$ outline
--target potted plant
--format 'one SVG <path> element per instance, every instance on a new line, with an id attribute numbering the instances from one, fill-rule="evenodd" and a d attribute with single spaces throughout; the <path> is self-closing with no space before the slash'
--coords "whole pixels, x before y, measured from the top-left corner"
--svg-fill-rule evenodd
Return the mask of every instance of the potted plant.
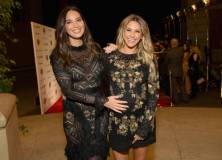
<path id="1" fill-rule="evenodd" d="M 14 80 L 15 82 L 15 77 L 11 75 L 11 68 L 9 68 L 13 65 L 15 65 L 15 61 L 9 58 L 7 54 L 6 41 L 10 40 L 14 42 L 17 40 L 8 35 L 12 32 L 14 31 L 12 20 L 13 14 L 13 10 L 21 8 L 21 7 L 20 3 L 16 0 L 1 0 L 0 3 L 0 93 L 3 92 L 11 92 L 13 85 Z"/>

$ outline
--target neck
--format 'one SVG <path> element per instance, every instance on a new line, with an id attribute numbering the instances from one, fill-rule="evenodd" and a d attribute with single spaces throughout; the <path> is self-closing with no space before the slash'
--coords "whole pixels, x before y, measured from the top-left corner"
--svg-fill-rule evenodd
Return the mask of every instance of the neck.
<path id="1" fill-rule="evenodd" d="M 83 43 L 82 39 L 69 39 L 70 43 L 71 46 L 78 47 L 83 45 Z"/>
<path id="2" fill-rule="evenodd" d="M 137 50 L 135 49 L 137 48 L 132 48 L 124 47 L 120 49 L 120 51 L 126 54 L 135 54 Z"/>

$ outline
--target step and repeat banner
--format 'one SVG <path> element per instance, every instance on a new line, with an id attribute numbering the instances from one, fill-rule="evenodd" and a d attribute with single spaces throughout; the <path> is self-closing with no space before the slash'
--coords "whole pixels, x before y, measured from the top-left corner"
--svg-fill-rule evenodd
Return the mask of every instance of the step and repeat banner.
<path id="1" fill-rule="evenodd" d="M 41 114 L 43 114 L 51 107 L 57 102 L 62 95 L 60 88 L 56 80 L 50 64 L 50 60 L 49 57 L 54 47 L 56 42 L 55 39 L 55 29 L 33 22 L 31 22 L 32 37 L 33 41 L 34 54 L 36 70 L 38 86 L 39 100 L 40 100 Z"/>

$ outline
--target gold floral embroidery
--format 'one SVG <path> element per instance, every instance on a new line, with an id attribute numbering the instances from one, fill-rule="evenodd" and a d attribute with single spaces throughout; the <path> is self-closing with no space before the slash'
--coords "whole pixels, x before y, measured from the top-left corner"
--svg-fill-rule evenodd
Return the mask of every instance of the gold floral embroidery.
<path id="1" fill-rule="evenodd" d="M 120 135 L 127 136 L 127 134 L 134 134 L 137 130 L 140 124 L 144 124 L 144 122 L 150 121 L 153 128 L 154 126 L 154 116 L 152 109 L 154 103 L 148 103 L 147 98 L 153 97 L 149 95 L 158 94 L 156 93 L 158 86 L 158 76 L 155 71 L 155 62 L 148 65 L 148 66 L 142 66 L 146 64 L 144 64 L 139 60 L 137 58 L 133 59 L 122 59 L 118 55 L 114 55 L 110 60 L 110 64 L 114 66 L 114 69 L 110 72 L 111 79 L 115 86 L 110 87 L 112 94 L 116 94 L 129 95 L 131 100 L 132 100 L 131 104 L 134 104 L 131 109 L 130 115 L 126 115 L 122 116 L 117 113 L 110 111 L 109 120 L 110 121 L 109 126 L 109 131 L 113 131 Z M 114 90 L 118 91 L 118 93 L 114 93 Z M 138 114 L 135 113 L 140 113 Z"/>
<path id="2" fill-rule="evenodd" d="M 133 90 L 136 86 L 137 83 L 142 81 L 142 80 L 144 76 L 142 72 L 139 72 L 135 70 L 137 68 L 141 66 L 141 63 L 137 60 L 131 60 L 127 61 L 121 60 L 117 60 L 112 64 L 118 68 L 118 71 L 111 73 L 111 75 L 112 81 L 116 82 L 118 86 L 121 90 L 122 93 L 126 92 L 125 91 L 125 84 L 128 83 L 129 85 L 130 90 L 127 92 L 131 93 L 132 97 L 136 98 L 136 94 L 133 91 Z"/>
<path id="3" fill-rule="evenodd" d="M 142 118 L 140 117 L 138 118 L 134 115 L 129 116 L 131 117 L 124 116 L 119 118 L 114 116 L 114 113 L 112 112 L 110 112 L 110 117 L 109 119 L 111 123 L 110 124 L 114 123 L 117 127 L 117 134 L 126 136 L 129 131 L 132 133 L 135 133 L 138 128 L 138 122 L 140 122 Z M 109 131 L 113 130 L 112 129 L 111 125 L 109 125 Z"/>
<path id="4" fill-rule="evenodd" d="M 130 130 L 132 133 L 136 132 L 137 128 L 138 128 L 138 124 L 135 116 L 133 115 L 131 115 L 130 118 Z"/>

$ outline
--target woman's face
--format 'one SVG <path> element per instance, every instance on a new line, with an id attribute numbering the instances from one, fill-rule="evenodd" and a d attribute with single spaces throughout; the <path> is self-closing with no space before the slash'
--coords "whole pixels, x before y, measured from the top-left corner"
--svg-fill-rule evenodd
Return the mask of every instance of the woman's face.
<path id="1" fill-rule="evenodd" d="M 123 38 L 126 46 L 124 47 L 127 47 L 131 49 L 136 49 L 138 44 L 140 41 L 142 37 L 142 35 L 141 28 L 139 23 L 135 21 L 130 21 L 126 26 L 126 27 L 123 33 Z"/>
<path id="2" fill-rule="evenodd" d="M 70 40 L 70 41 L 75 40 L 81 40 L 82 37 L 84 33 L 85 29 L 85 25 L 83 20 L 79 13 L 76 11 L 71 10 L 67 12 L 65 19 L 65 28 Z"/>

